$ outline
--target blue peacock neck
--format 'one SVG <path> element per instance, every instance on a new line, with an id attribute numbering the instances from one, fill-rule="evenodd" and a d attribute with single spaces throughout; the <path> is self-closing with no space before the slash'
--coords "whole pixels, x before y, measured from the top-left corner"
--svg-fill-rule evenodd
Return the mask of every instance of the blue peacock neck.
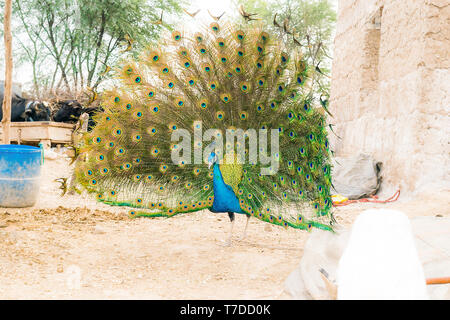
<path id="1" fill-rule="evenodd" d="M 213 181 L 214 201 L 211 210 L 213 212 L 227 212 L 244 213 L 240 207 L 239 201 L 234 192 L 232 188 L 224 182 L 222 174 L 220 170 L 220 165 L 214 162 L 213 169 Z"/>

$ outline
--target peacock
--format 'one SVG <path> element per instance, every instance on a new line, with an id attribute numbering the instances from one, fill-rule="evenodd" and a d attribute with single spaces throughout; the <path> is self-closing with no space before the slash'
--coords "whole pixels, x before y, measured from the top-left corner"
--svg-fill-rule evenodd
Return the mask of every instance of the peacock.
<path id="1" fill-rule="evenodd" d="M 113 86 L 101 94 L 101 105 L 105 111 L 95 116 L 96 125 L 92 132 L 86 134 L 83 145 L 79 151 L 84 160 L 77 162 L 76 174 L 78 182 L 102 202 L 110 205 L 130 207 L 129 216 L 134 217 L 170 217 L 206 209 L 214 213 L 228 213 L 231 223 L 230 242 L 236 213 L 248 216 L 245 232 L 250 217 L 285 228 L 333 230 L 332 204 L 330 195 L 331 177 L 330 150 L 326 127 L 326 106 L 314 83 L 315 69 L 308 64 L 308 56 L 299 45 L 293 49 L 286 41 L 265 31 L 262 23 L 255 25 L 215 21 L 196 32 L 169 31 L 156 45 L 147 48 L 137 57 L 125 58 L 115 70 Z"/>

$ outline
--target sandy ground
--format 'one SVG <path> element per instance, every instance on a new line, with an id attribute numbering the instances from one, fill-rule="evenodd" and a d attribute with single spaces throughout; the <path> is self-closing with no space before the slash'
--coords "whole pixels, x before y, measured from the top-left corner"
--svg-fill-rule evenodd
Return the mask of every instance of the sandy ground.
<path id="1" fill-rule="evenodd" d="M 66 158 L 45 161 L 40 198 L 35 207 L 23 209 L 0 208 L 0 299 L 197 299 L 284 299 L 289 297 L 283 292 L 284 281 L 300 261 L 303 246 L 309 234 L 302 231 L 286 230 L 251 219 L 246 240 L 239 241 L 238 237 L 245 227 L 245 217 L 238 215 L 235 226 L 235 235 L 232 247 L 223 247 L 221 242 L 227 238 L 229 230 L 229 221 L 226 214 L 214 214 L 206 211 L 164 219 L 128 219 L 127 210 L 99 204 L 95 200 L 79 195 L 60 196 L 59 184 L 53 180 L 60 177 L 68 177 L 70 172 Z M 348 227 L 363 209 L 378 207 L 401 209 L 411 217 L 430 215 L 450 216 L 450 198 L 448 194 L 437 193 L 432 196 L 411 197 L 403 195 L 397 202 L 389 204 L 355 204 L 335 209 L 336 221 Z"/>

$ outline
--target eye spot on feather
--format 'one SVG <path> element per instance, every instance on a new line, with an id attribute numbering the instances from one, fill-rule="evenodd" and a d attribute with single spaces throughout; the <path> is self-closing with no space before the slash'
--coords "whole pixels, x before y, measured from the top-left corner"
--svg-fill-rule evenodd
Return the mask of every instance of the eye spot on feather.
<path id="1" fill-rule="evenodd" d="M 138 111 L 133 114 L 133 115 L 135 119 L 139 119 L 142 118 L 143 114 L 141 111 Z"/>
<path id="2" fill-rule="evenodd" d="M 124 170 L 128 170 L 132 168 L 130 167 L 132 167 L 130 163 L 126 162 L 128 163 L 126 163 L 123 165 L 124 169 Z"/>
<path id="3" fill-rule="evenodd" d="M 115 150 L 115 154 L 120 156 L 125 154 L 126 150 L 123 148 L 119 148 Z"/>
<path id="4" fill-rule="evenodd" d="M 161 173 L 165 173 L 167 171 L 168 167 L 167 165 L 163 164 L 161 164 L 159 168 L 159 170 Z"/>
<path id="5" fill-rule="evenodd" d="M 238 41 L 242 41 L 244 39 L 245 35 L 245 34 L 242 30 L 238 30 L 237 32 L 236 30 L 236 37 Z"/>
<path id="6" fill-rule="evenodd" d="M 215 32 L 218 32 L 219 31 L 219 27 L 218 23 L 214 22 L 210 24 L 211 29 Z"/>
<path id="7" fill-rule="evenodd" d="M 106 147 L 108 149 L 112 149 L 115 145 L 115 143 L 111 141 L 111 142 L 108 143 Z"/>
<path id="8" fill-rule="evenodd" d="M 231 99 L 230 95 L 228 94 L 223 94 L 221 95 L 221 99 L 224 103 L 228 103 Z"/>
<path id="9" fill-rule="evenodd" d="M 114 100 L 115 103 L 117 103 L 121 100 L 120 99 L 119 97 L 115 97 Z"/>
<path id="10" fill-rule="evenodd" d="M 120 129 L 115 129 L 114 131 L 113 129 L 113 134 L 114 136 L 118 136 L 122 135 L 122 130 Z"/>
<path id="11" fill-rule="evenodd" d="M 200 108 L 202 109 L 206 109 L 208 106 L 208 101 L 206 99 L 202 99 L 199 104 Z"/>
<path id="12" fill-rule="evenodd" d="M 98 144 L 99 143 L 103 140 L 99 137 L 95 137 L 94 139 L 93 137 L 93 142 Z"/>
<path id="13" fill-rule="evenodd" d="M 273 110 L 274 110 L 278 107 L 277 106 L 276 102 L 271 102 L 270 104 L 270 108 Z"/>
<path id="14" fill-rule="evenodd" d="M 181 38 L 181 33 L 179 31 L 175 31 L 173 32 L 172 33 L 172 38 L 176 41 L 180 41 L 182 37 Z"/>
<path id="15" fill-rule="evenodd" d="M 155 157 L 159 154 L 159 149 L 157 147 L 153 147 L 151 150 L 151 154 L 154 158 Z"/>
<path id="16" fill-rule="evenodd" d="M 184 103 L 185 102 L 181 99 L 179 99 L 176 101 L 176 105 L 179 107 L 183 107 Z"/>
<path id="17" fill-rule="evenodd" d="M 248 113 L 244 111 L 240 113 L 240 119 L 243 120 L 247 120 L 248 116 Z"/>
<path id="18" fill-rule="evenodd" d="M 154 135 L 157 133 L 157 129 L 154 127 L 150 127 L 147 129 L 147 133 L 148 133 L 153 136 Z"/>
<path id="19" fill-rule="evenodd" d="M 184 57 L 188 56 L 188 51 L 183 47 L 182 47 L 179 52 L 180 55 Z"/>

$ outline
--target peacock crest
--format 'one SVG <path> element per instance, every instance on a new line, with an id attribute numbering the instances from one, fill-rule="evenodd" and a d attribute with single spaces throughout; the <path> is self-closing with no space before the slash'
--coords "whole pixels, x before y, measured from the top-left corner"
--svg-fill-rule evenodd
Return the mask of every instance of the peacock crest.
<path id="1" fill-rule="evenodd" d="M 78 181 L 100 201 L 112 205 L 131 207 L 130 216 L 168 217 L 214 207 L 217 194 L 214 189 L 215 181 L 220 178 L 233 192 L 239 203 L 240 212 L 273 224 L 307 230 L 313 227 L 331 230 L 330 155 L 327 137 L 325 113 L 321 107 L 313 83 L 314 72 L 300 48 L 292 50 L 277 37 L 265 32 L 262 25 L 240 25 L 214 22 L 199 32 L 190 35 L 180 31 L 173 31 L 155 47 L 146 49 L 138 58 L 122 62 L 122 66 L 115 70 L 115 87 L 101 95 L 104 112 L 96 116 L 96 127 L 86 137 L 80 152 L 87 156 L 76 168 Z"/>

